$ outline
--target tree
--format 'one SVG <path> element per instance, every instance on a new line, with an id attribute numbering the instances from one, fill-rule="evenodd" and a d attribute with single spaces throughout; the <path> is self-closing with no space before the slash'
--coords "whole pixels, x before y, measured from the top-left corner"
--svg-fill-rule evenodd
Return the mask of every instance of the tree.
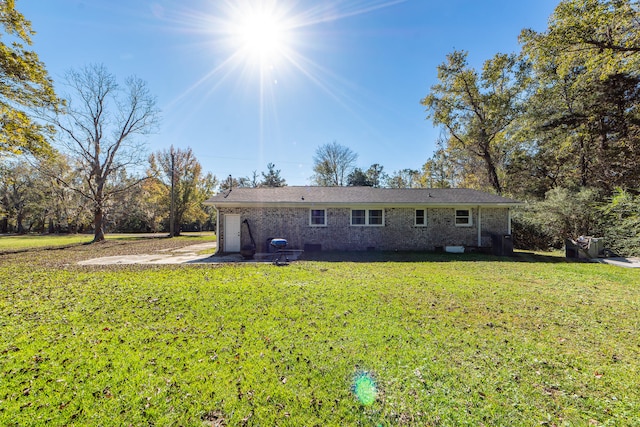
<path id="1" fill-rule="evenodd" d="M 552 55 L 557 55 L 553 60 L 557 66 L 556 70 L 559 76 L 571 74 L 577 65 L 584 66 L 586 72 L 596 78 L 605 78 L 614 73 L 636 73 L 640 65 L 640 11 L 637 0 L 564 0 L 559 3 L 549 21 L 549 29 L 541 34 L 528 28 L 522 31 L 520 38 L 525 45 L 536 46 L 540 55 L 548 57 L 543 63 L 548 63 Z"/>
<path id="2" fill-rule="evenodd" d="M 421 187 L 420 181 L 419 177 L 420 177 L 419 171 L 411 169 L 403 169 L 395 172 L 386 179 L 386 187 L 391 188 L 417 188 Z"/>
<path id="3" fill-rule="evenodd" d="M 174 235 L 180 235 L 180 227 L 183 222 L 204 222 L 209 216 L 203 209 L 202 203 L 212 195 L 217 182 L 216 178 L 210 173 L 203 175 L 201 166 L 195 157 L 191 148 L 183 149 L 175 149 L 172 145 L 169 150 L 158 151 L 149 157 L 150 170 L 148 174 L 156 178 L 164 184 L 165 191 L 164 206 L 169 209 L 171 198 L 171 187 L 173 179 L 174 195 Z"/>
<path id="4" fill-rule="evenodd" d="M 570 238 L 575 239 L 582 235 L 597 235 L 599 228 L 599 219 L 601 215 L 598 211 L 601 197 L 597 189 L 589 188 L 569 189 L 558 187 L 547 192 L 545 199 L 519 208 L 514 213 L 514 233 L 521 246 L 524 242 L 523 247 L 546 249 L 552 247 L 561 248 L 565 239 Z"/>
<path id="5" fill-rule="evenodd" d="M 634 188 L 640 178 L 640 110 L 640 77 L 637 72 L 640 62 L 640 12 L 636 2 L 628 0 L 565 0 L 558 5 L 551 18 L 548 31 L 540 33 L 525 29 L 520 36 L 524 50 L 533 66 L 535 81 L 535 92 L 529 100 L 525 138 L 532 143 L 530 149 L 532 169 L 538 171 L 537 181 L 565 186 L 596 186 L 611 194 L 615 187 Z M 526 162 L 520 161 L 519 169 L 527 169 Z"/>
<path id="6" fill-rule="evenodd" d="M 420 102 L 427 108 L 428 116 L 435 124 L 444 126 L 451 136 L 449 143 L 458 145 L 470 154 L 482 160 L 490 185 L 496 193 L 501 194 L 503 187 L 499 173 L 509 139 L 505 135 L 507 128 L 521 112 L 521 97 L 525 86 L 527 74 L 527 66 L 514 55 L 497 54 L 494 58 L 485 62 L 481 74 L 467 65 L 467 52 L 455 51 L 447 56 L 447 61 L 438 67 L 438 78 L 441 82 L 431 87 L 431 92 Z"/>
<path id="7" fill-rule="evenodd" d="M 78 194 L 60 185 L 61 180 L 81 182 L 81 178 L 63 155 L 53 155 L 36 159 L 22 158 L 0 164 L 0 211 L 4 213 L 6 220 L 3 220 L 3 231 L 7 233 L 9 225 L 15 225 L 15 230 L 19 233 L 35 231 L 42 232 L 46 231 L 48 226 L 49 232 L 64 230 L 73 232 L 86 221 L 87 205 Z"/>
<path id="8" fill-rule="evenodd" d="M 135 77 L 126 78 L 124 87 L 119 86 L 114 75 L 110 74 L 103 65 L 90 65 L 78 71 L 69 71 L 66 76 L 66 84 L 73 93 L 67 101 L 66 115 L 56 115 L 50 118 L 61 132 L 63 146 L 80 166 L 84 174 L 84 182 L 87 188 L 81 188 L 70 183 L 65 183 L 91 201 L 93 210 L 94 242 L 105 240 L 103 222 L 106 204 L 110 198 L 139 184 L 140 180 L 116 183 L 113 179 L 119 171 L 133 165 L 140 165 L 144 160 L 144 144 L 139 138 L 155 130 L 159 114 L 154 97 L 150 94 L 145 82 Z"/>
<path id="9" fill-rule="evenodd" d="M 51 154 L 51 148 L 47 140 L 53 133 L 53 128 L 35 121 L 30 117 L 29 110 L 40 109 L 50 109 L 57 110 L 60 106 L 60 101 L 55 95 L 52 82 L 44 66 L 35 52 L 26 50 L 21 42 L 31 45 L 31 37 L 34 33 L 28 20 L 15 9 L 15 0 L 2 0 L 0 4 L 0 21 L 6 34 L 20 40 L 8 45 L 0 41 L 0 152 L 27 153 L 38 155 Z"/>
<path id="10" fill-rule="evenodd" d="M 272 162 L 267 164 L 268 171 L 266 174 L 262 172 L 263 179 L 259 185 L 262 187 L 282 187 L 287 185 L 285 179 L 280 176 L 280 170 L 275 170 L 275 166 Z"/>
<path id="11" fill-rule="evenodd" d="M 384 167 L 376 162 L 370 166 L 365 173 L 368 181 L 372 187 L 377 188 L 381 187 L 385 181 L 389 177 L 384 171 Z"/>
<path id="12" fill-rule="evenodd" d="M 155 233 L 161 231 L 161 224 L 168 221 L 169 213 L 166 208 L 167 194 L 167 187 L 161 180 L 156 177 L 152 177 L 141 183 L 139 190 L 140 194 L 138 200 L 140 204 L 140 209 L 146 225 L 149 231 Z"/>
<path id="13" fill-rule="evenodd" d="M 383 170 L 384 170 L 383 166 L 377 163 L 372 165 L 365 171 L 358 167 L 354 168 L 347 178 L 347 186 L 368 186 L 377 188 L 383 185 L 383 183 L 387 180 L 388 176 Z"/>
<path id="14" fill-rule="evenodd" d="M 253 170 L 250 177 L 244 177 L 239 179 L 238 184 L 239 187 L 248 188 L 257 188 L 260 184 L 260 182 L 258 176 L 258 172 L 255 170 Z"/>
<path id="15" fill-rule="evenodd" d="M 347 147 L 341 145 L 334 141 L 334 142 L 322 145 L 315 152 L 313 169 L 314 173 L 313 179 L 316 184 L 320 186 L 341 186 L 345 185 L 347 176 L 353 169 L 358 156 L 351 150 Z"/>
<path id="16" fill-rule="evenodd" d="M 443 135 L 438 138 L 436 144 L 437 148 L 430 159 L 426 161 L 422 168 L 422 174 L 419 179 L 422 188 L 454 188 L 460 182 L 463 168 L 461 168 L 456 157 L 456 151 L 450 149 L 447 145 Z"/>
<path id="17" fill-rule="evenodd" d="M 347 186 L 367 186 L 371 187 L 372 185 L 366 173 L 360 168 L 356 166 L 347 178 Z"/>
<path id="18" fill-rule="evenodd" d="M 637 189 L 635 195 L 628 191 L 619 188 L 615 190 L 607 203 L 600 207 L 602 215 L 601 220 L 607 247 L 611 249 L 616 253 L 623 256 L 640 256 L 640 197 L 637 193 Z"/>
<path id="19" fill-rule="evenodd" d="M 23 235 L 26 231 L 24 224 L 25 220 L 31 215 L 33 207 L 37 206 L 39 199 L 39 191 L 35 188 L 38 183 L 36 179 L 37 172 L 29 163 L 23 162 L 8 162 L 0 167 L 0 204 L 7 218 L 14 217 L 16 226 L 16 232 Z"/>

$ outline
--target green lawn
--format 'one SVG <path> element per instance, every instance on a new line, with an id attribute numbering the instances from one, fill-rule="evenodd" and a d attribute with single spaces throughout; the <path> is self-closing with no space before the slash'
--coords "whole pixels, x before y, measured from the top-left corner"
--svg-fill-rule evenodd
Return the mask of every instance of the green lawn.
<path id="1" fill-rule="evenodd" d="M 18 251 L 32 249 L 59 247 L 89 243 L 93 240 L 93 234 L 47 234 L 43 235 L 37 234 L 28 234 L 24 235 L 6 235 L 0 236 L 0 252 L 7 251 Z M 158 235 L 139 233 L 111 233 L 106 235 L 107 240 L 116 240 L 120 241 L 127 240 L 136 240 L 147 239 Z M 215 233 L 202 232 L 204 233 L 183 233 L 184 236 L 199 237 L 215 240 Z"/>
<path id="2" fill-rule="evenodd" d="M 36 425 L 275 426 L 401 426 L 640 426 L 640 271 L 603 265 L 559 262 L 557 258 L 530 256 L 515 261 L 481 256 L 415 256 L 404 262 L 352 262 L 304 261 L 280 268 L 272 265 L 140 267 L 98 269 L 33 267 L 0 262 L 0 426 Z"/>
<path id="3" fill-rule="evenodd" d="M 60 235 L 12 235 L 0 236 L 0 251 L 10 251 L 38 248 L 65 246 L 69 245 L 87 243 L 92 241 L 94 235 L 84 234 L 62 234 Z"/>

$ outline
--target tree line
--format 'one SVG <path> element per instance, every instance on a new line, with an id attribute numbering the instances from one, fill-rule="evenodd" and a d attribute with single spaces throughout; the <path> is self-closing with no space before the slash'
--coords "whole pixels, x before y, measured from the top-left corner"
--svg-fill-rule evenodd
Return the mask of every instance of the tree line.
<path id="1" fill-rule="evenodd" d="M 527 201 L 526 206 L 517 213 L 515 229 L 522 245 L 533 247 L 560 246 L 564 238 L 587 234 L 605 235 L 608 245 L 627 255 L 640 255 L 640 197 L 640 8 L 636 0 L 566 0 L 559 3 L 549 20 L 548 28 L 541 33 L 526 28 L 520 33 L 521 52 L 497 55 L 485 62 L 480 70 L 469 66 L 466 51 L 451 52 L 438 68 L 438 81 L 422 100 L 429 118 L 444 129 L 438 148 L 426 166 L 434 175 L 444 178 L 440 184 L 486 189 Z"/>
<path id="2" fill-rule="evenodd" d="M 452 51 L 438 67 L 437 81 L 421 100 L 427 117 L 442 130 L 434 152 L 420 170 L 404 169 L 387 173 L 379 162 L 365 168 L 357 167 L 357 154 L 334 141 L 318 147 L 313 157 L 313 185 L 363 185 L 375 187 L 464 187 L 480 189 L 526 201 L 525 207 L 514 214 L 516 240 L 522 246 L 546 248 L 560 245 L 563 239 L 581 234 L 602 234 L 610 237 L 610 245 L 625 254 L 638 254 L 640 230 L 639 186 L 640 176 L 640 10 L 636 0 L 563 0 L 556 7 L 545 31 L 523 30 L 520 34 L 521 52 L 496 54 L 477 69 L 469 64 L 467 51 Z M 6 34 L 19 41 L 9 44 L 0 43 L 0 157 L 0 231 L 93 229 L 95 242 L 104 239 L 104 229 L 162 231 L 169 228 L 168 208 L 173 200 L 174 226 L 211 227 L 216 218 L 201 202 L 215 192 L 234 187 L 284 186 L 288 184 L 272 162 L 265 172 L 219 180 L 209 172 L 205 174 L 190 148 L 173 148 L 148 155 L 143 148 L 145 136 L 155 131 L 160 117 L 154 99 L 143 81 L 133 76 L 120 83 L 100 64 L 66 73 L 63 86 L 68 92 L 59 98 L 42 62 L 29 47 L 33 33 L 29 21 L 16 10 L 13 1 L 0 2 L 0 20 Z"/>

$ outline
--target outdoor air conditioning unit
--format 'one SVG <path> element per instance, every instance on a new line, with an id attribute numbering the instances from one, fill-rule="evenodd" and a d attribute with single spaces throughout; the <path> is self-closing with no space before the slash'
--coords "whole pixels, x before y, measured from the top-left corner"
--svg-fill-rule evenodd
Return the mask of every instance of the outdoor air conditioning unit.
<path id="1" fill-rule="evenodd" d="M 493 255 L 502 256 L 513 256 L 513 242 L 512 235 L 508 234 L 492 234 L 492 251 Z"/>

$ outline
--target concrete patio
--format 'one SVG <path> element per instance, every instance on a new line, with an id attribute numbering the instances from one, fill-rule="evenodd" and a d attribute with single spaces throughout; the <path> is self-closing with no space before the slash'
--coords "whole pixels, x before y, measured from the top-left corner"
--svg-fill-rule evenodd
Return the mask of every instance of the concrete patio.
<path id="1" fill-rule="evenodd" d="M 188 264 L 242 263 L 274 263 L 278 254 L 274 253 L 256 253 L 252 259 L 246 259 L 239 254 L 234 254 L 212 255 L 210 252 L 216 248 L 216 242 L 208 242 L 199 244 L 187 246 L 179 249 L 166 250 L 153 254 L 146 254 L 113 256 L 97 258 L 81 261 L 77 264 L 86 266 L 93 265 L 120 265 L 143 264 L 147 265 Z M 290 250 L 285 252 L 286 257 L 281 257 L 280 262 L 293 261 L 298 259 L 303 251 Z"/>

